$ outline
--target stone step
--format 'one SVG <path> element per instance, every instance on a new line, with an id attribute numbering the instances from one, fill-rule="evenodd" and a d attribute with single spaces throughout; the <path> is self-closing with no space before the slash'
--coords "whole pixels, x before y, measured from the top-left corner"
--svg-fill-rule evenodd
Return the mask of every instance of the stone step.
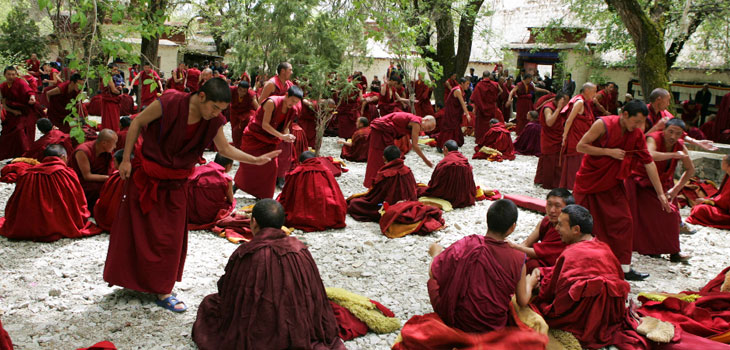
<path id="1" fill-rule="evenodd" d="M 694 164 L 696 170 L 695 175 L 701 178 L 714 181 L 719 185 L 722 181 L 726 173 L 721 168 L 721 163 L 723 158 L 726 153 L 719 153 L 704 151 L 694 151 L 690 150 L 690 157 Z M 679 161 L 675 175 L 675 178 L 679 178 L 684 171 L 681 161 L 680 163 Z"/>

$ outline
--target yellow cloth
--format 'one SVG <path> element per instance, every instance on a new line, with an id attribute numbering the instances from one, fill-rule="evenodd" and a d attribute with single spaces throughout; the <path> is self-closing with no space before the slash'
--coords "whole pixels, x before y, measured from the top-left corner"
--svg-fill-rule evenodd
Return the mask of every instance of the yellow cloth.
<path id="1" fill-rule="evenodd" d="M 37 165 L 41 163 L 37 160 L 33 158 L 21 157 L 19 157 L 12 160 L 11 159 L 11 163 L 15 163 L 22 162 L 32 165 Z"/>
<path id="2" fill-rule="evenodd" d="M 490 147 L 483 146 L 479 151 L 480 152 L 489 155 L 497 155 L 501 156 L 502 154 L 501 152 L 497 150 Z"/>
<path id="3" fill-rule="evenodd" d="M 343 307 L 352 313 L 356 317 L 367 325 L 370 330 L 382 334 L 395 332 L 401 328 L 400 320 L 396 318 L 387 317 L 371 302 L 369 298 L 353 293 L 341 288 L 333 288 L 327 287 L 326 291 L 328 299 Z"/>
<path id="4" fill-rule="evenodd" d="M 433 142 L 436 140 L 433 138 L 419 138 L 418 143 L 418 144 L 425 145 L 429 143 L 429 142 Z"/>
<path id="5" fill-rule="evenodd" d="M 637 296 L 642 296 L 650 300 L 660 302 L 664 301 L 666 298 L 671 297 L 676 298 L 683 301 L 690 302 L 694 302 L 702 297 L 701 295 L 695 294 L 687 294 L 679 293 L 681 294 L 662 293 L 642 292 Z"/>
<path id="6" fill-rule="evenodd" d="M 361 193 L 357 193 L 352 195 L 345 200 L 349 201 L 356 198 L 362 197 L 368 194 L 370 190 L 369 188 L 367 191 Z"/>
<path id="7" fill-rule="evenodd" d="M 730 269 L 726 274 L 725 279 L 721 287 L 721 292 L 730 292 Z"/>
<path id="8" fill-rule="evenodd" d="M 418 201 L 424 204 L 436 207 L 446 212 L 454 210 L 450 202 L 446 200 L 438 198 L 425 196 L 419 198 Z"/>

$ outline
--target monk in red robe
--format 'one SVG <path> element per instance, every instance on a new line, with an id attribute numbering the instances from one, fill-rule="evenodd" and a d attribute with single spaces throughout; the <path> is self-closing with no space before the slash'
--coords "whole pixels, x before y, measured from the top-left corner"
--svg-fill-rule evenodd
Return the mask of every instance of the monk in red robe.
<path id="1" fill-rule="evenodd" d="M 564 92 L 558 92 L 552 99 L 548 99 L 539 110 L 539 119 L 541 127 L 540 142 L 540 155 L 534 180 L 535 184 L 541 184 L 543 188 L 548 189 L 558 188 L 560 184 L 561 172 L 560 160 L 561 156 L 560 152 L 564 125 L 560 112 L 567 103 L 569 98 Z"/>
<path id="2" fill-rule="evenodd" d="M 120 129 L 117 133 L 117 141 L 116 145 L 115 150 L 123 150 L 124 146 L 126 142 L 126 136 L 128 132 L 129 126 L 131 125 L 132 119 L 130 116 L 124 116 L 120 118 L 119 126 L 120 124 Z"/>
<path id="3" fill-rule="evenodd" d="M 241 150 L 255 156 L 265 154 L 276 150 L 280 142 L 293 143 L 296 137 L 290 133 L 290 124 L 298 113 L 302 96 L 302 90 L 296 86 L 291 86 L 286 96 L 269 96 L 258 109 L 254 117 L 245 129 L 242 137 Z M 240 164 L 234 179 L 236 187 L 258 198 L 269 198 L 273 197 L 277 179 L 278 165 L 280 158 L 275 162 L 259 166 Z"/>
<path id="4" fill-rule="evenodd" d="M 322 158 L 317 158 L 313 152 L 305 151 L 299 157 L 299 165 L 287 174 L 285 185 L 277 199 L 282 205 L 286 212 L 286 225 L 308 232 L 321 231 L 333 228 L 342 228 L 346 226 L 345 221 L 347 210 L 347 204 L 338 184 L 330 170 L 322 161 L 330 162 Z"/>
<path id="5" fill-rule="evenodd" d="M 464 92 L 469 88 L 469 81 L 462 77 L 458 79 L 459 84 L 451 89 L 444 103 L 444 113 L 439 123 L 439 132 L 436 136 L 437 149 L 442 149 L 445 142 L 449 140 L 455 140 L 460 147 L 464 142 L 464 136 L 461 128 L 462 122 L 462 116 L 466 115 L 470 116 L 464 98 Z M 467 116 L 467 121 L 470 122 L 471 118 Z"/>
<path id="6" fill-rule="evenodd" d="M 371 130 L 368 119 L 364 117 L 359 117 L 357 124 L 357 128 L 350 141 L 346 141 L 338 140 L 338 143 L 343 144 L 340 157 L 343 159 L 356 162 L 366 162 L 368 158 L 369 138 Z"/>
<path id="7" fill-rule="evenodd" d="M 680 243 L 679 239 L 681 220 L 679 209 L 679 204 L 676 199 L 695 172 L 695 168 L 682 139 L 686 126 L 681 119 L 673 119 L 666 122 L 664 130 L 648 134 L 646 138 L 647 147 L 656 165 L 663 190 L 671 207 L 669 212 L 663 210 L 647 173 L 643 167 L 635 167 L 631 175 L 624 182 L 632 212 L 633 224 L 633 250 L 646 255 L 670 254 L 670 262 L 686 262 L 690 257 L 680 254 Z M 682 161 L 684 172 L 679 181 L 675 185 L 674 178 L 675 171 L 679 161 Z"/>
<path id="8" fill-rule="evenodd" d="M 201 72 L 199 68 L 197 63 L 191 67 L 187 70 L 186 87 L 191 92 L 196 92 L 199 87 L 198 83 L 200 78 Z"/>
<path id="9" fill-rule="evenodd" d="M 497 105 L 499 95 L 503 93 L 501 85 L 491 79 L 493 75 L 489 72 L 485 71 L 481 80 L 476 84 L 470 98 L 475 107 L 475 130 L 474 134 L 477 139 L 484 135 L 489 128 L 491 119 L 497 119 L 504 124 L 504 118 L 500 110 Z"/>
<path id="10" fill-rule="evenodd" d="M 240 246 L 230 257 L 223 276 L 217 281 L 218 292 L 205 297 L 198 308 L 198 314 L 193 326 L 192 339 L 201 350 L 233 349 L 329 349 L 345 350 L 344 345 L 338 335 L 338 326 L 315 262 L 306 246 L 296 238 L 288 236 L 280 228 L 285 222 L 284 208 L 273 199 L 265 199 L 255 203 L 250 224 L 254 239 Z"/>
<path id="11" fill-rule="evenodd" d="M 533 111 L 528 112 L 527 117 L 528 122 L 524 129 L 522 134 L 518 136 L 517 140 L 514 143 L 515 150 L 517 154 L 526 155 L 540 156 L 540 148 L 541 125 L 539 121 L 539 116 L 538 112 L 533 110 Z"/>
<path id="12" fill-rule="evenodd" d="M 233 193 L 233 181 L 227 173 L 232 169 L 233 164 L 232 160 L 221 155 L 217 154 L 214 161 L 197 167 L 189 177 L 188 190 L 188 223 L 192 225 L 211 225 L 229 214 L 235 207 L 235 201 Z"/>
<path id="13" fill-rule="evenodd" d="M 363 94 L 361 110 L 361 115 L 371 121 L 380 117 L 380 113 L 378 109 L 378 102 L 381 96 L 380 93 L 380 86 L 372 86 L 370 92 Z"/>
<path id="14" fill-rule="evenodd" d="M 423 117 L 434 114 L 433 106 L 431 101 L 432 89 L 424 81 L 424 73 L 419 71 L 418 78 L 414 84 L 414 88 L 415 100 L 418 101 L 414 104 L 416 115 Z"/>
<path id="15" fill-rule="evenodd" d="M 387 146 L 394 145 L 396 140 L 404 137 L 410 135 L 412 148 L 421 158 L 428 167 L 434 167 L 425 155 L 418 144 L 418 139 L 421 131 L 427 132 L 431 131 L 437 126 L 434 117 L 430 116 L 422 118 L 410 113 L 400 112 L 395 112 L 376 119 L 371 122 L 371 130 L 369 138 L 368 157 L 365 178 L 363 183 L 365 187 L 370 188 L 376 175 L 384 164 L 382 154 Z"/>
<path id="16" fill-rule="evenodd" d="M 96 203 L 94 209 L 94 219 L 98 227 L 106 232 L 110 231 L 117 214 L 122 198 L 124 191 L 124 182 L 122 181 L 118 170 L 115 170 L 109 177 L 101 188 L 99 198 Z M 118 169 L 123 159 L 124 150 L 120 149 L 115 152 L 113 158 L 114 164 L 114 168 Z"/>
<path id="17" fill-rule="evenodd" d="M 399 112 L 403 110 L 403 105 L 409 103 L 409 100 L 403 97 L 402 95 L 404 91 L 399 87 L 402 83 L 401 77 L 393 76 L 388 80 L 384 90 L 380 94 L 377 101 L 379 112 L 381 116 L 384 116 L 395 112 Z"/>
<path id="18" fill-rule="evenodd" d="M 232 101 L 229 108 L 230 112 L 230 118 L 232 137 L 234 146 L 240 148 L 243 132 L 259 106 L 255 92 L 250 87 L 249 83 L 245 81 L 241 81 L 237 87 L 231 87 Z"/>
<path id="19" fill-rule="evenodd" d="M 550 93 L 549 91 L 535 86 L 532 80 L 533 78 L 531 74 L 527 73 L 520 82 L 511 89 L 507 102 L 508 106 L 512 104 L 513 97 L 517 95 L 516 112 L 516 131 L 518 135 L 521 135 L 524 128 L 527 124 L 527 113 L 532 110 L 534 110 L 533 103 L 533 99 L 535 92 Z"/>
<path id="20" fill-rule="evenodd" d="M 43 152 L 45 151 L 46 147 L 52 144 L 61 144 L 65 149 L 67 154 L 70 154 L 73 150 L 71 139 L 69 135 L 61 131 L 54 128 L 50 120 L 46 118 L 41 118 L 36 123 L 37 128 L 43 135 L 31 145 L 28 151 L 23 154 L 23 157 L 32 158 L 36 159 L 40 161 L 43 157 Z"/>
<path id="21" fill-rule="evenodd" d="M 76 147 L 69 162 L 69 167 L 75 171 L 80 181 L 87 199 L 87 203 L 94 203 L 89 205 L 89 209 L 92 214 L 94 213 L 93 208 L 99 196 L 101 188 L 113 171 L 112 154 L 116 147 L 117 140 L 117 136 L 115 132 L 109 129 L 103 129 L 96 140 L 92 141 L 88 141 Z"/>
<path id="22" fill-rule="evenodd" d="M 609 82 L 604 89 L 600 90 L 594 97 L 592 101 L 592 108 L 596 117 L 600 116 L 615 115 L 617 110 L 618 88 L 615 83 Z"/>
<path id="23" fill-rule="evenodd" d="M 607 116 L 596 121 L 582 138 L 576 147 L 577 151 L 586 154 L 576 177 L 574 195 L 577 203 L 587 208 L 593 215 L 595 222 L 593 232 L 598 239 L 608 244 L 621 265 L 627 280 L 642 280 L 647 278 L 648 274 L 639 273 L 631 269 L 631 254 L 633 246 L 633 219 L 628 198 L 623 181 L 629 177 L 633 168 L 640 162 L 646 170 L 650 182 L 658 198 L 659 204 L 666 212 L 671 211 L 658 174 L 656 166 L 647 149 L 645 137 L 641 130 L 648 112 L 645 104 L 637 99 L 623 105 L 621 116 Z"/>
<path id="24" fill-rule="evenodd" d="M 722 183 L 719 190 L 713 197 L 698 199 L 698 204 L 693 207 L 690 215 L 687 221 L 688 223 L 723 229 L 730 229 L 730 186 L 728 183 L 728 178 L 730 175 L 730 155 L 726 155 L 721 163 L 722 170 L 727 174 Z"/>
<path id="25" fill-rule="evenodd" d="M 259 164 L 265 164 L 277 156 L 279 152 L 270 152 L 257 157 L 245 153 L 230 145 L 223 132 L 223 126 L 226 121 L 220 112 L 227 108 L 230 101 L 230 89 L 223 79 L 210 79 L 198 92 L 186 94 L 173 90 L 167 91 L 134 119 L 130 127 L 119 172 L 121 179 L 128 182 L 117 216 L 112 226 L 108 253 L 104 270 L 104 280 L 110 284 L 144 292 L 157 294 L 157 304 L 171 311 L 180 312 L 187 310 L 187 306 L 171 294 L 175 282 L 181 280 L 187 249 L 187 197 L 185 185 L 205 148 L 213 141 L 219 153 L 234 160 Z M 135 150 L 134 171 L 130 160 L 133 148 Z M 134 147 L 141 133 L 143 138 L 140 147 Z"/>
<path id="26" fill-rule="evenodd" d="M 571 204 L 575 204 L 575 201 L 570 191 L 560 188 L 554 188 L 547 194 L 545 210 L 546 214 L 542 220 L 523 243 L 519 245 L 510 243 L 513 248 L 523 252 L 527 255 L 526 271 L 529 275 L 537 267 L 549 267 L 554 266 L 558 258 L 566 247 L 561 238 L 556 228 L 562 209 Z"/>
<path id="27" fill-rule="evenodd" d="M 177 68 L 172 72 L 173 86 L 170 87 L 179 91 L 184 92 L 186 87 L 187 73 L 187 68 L 185 62 L 180 62 Z"/>
<path id="28" fill-rule="evenodd" d="M 360 116 L 361 108 L 362 93 L 359 85 L 355 84 L 354 86 L 350 86 L 339 92 L 338 97 L 340 101 L 337 107 L 337 119 L 338 137 L 347 139 L 351 138 L 356 129 L 357 120 Z"/>
<path id="29" fill-rule="evenodd" d="M 576 150 L 577 145 L 583 136 L 591 127 L 595 119 L 592 111 L 590 102 L 596 94 L 596 85 L 587 81 L 582 87 L 579 94 L 571 98 L 569 102 L 560 110 L 561 120 L 565 120 L 561 144 L 561 160 L 560 158 L 561 172 L 560 187 L 572 190 L 574 186 L 576 175 L 581 165 L 583 154 Z"/>
<path id="30" fill-rule="evenodd" d="M 320 105 L 318 101 L 311 101 L 307 99 L 302 99 L 302 106 L 297 123 L 303 130 L 306 135 L 307 139 L 307 144 L 312 147 L 316 147 L 316 138 L 317 116 L 317 112 Z"/>
<path id="31" fill-rule="evenodd" d="M 46 97 L 49 103 L 47 111 L 48 119 L 60 130 L 66 133 L 70 133 L 70 125 L 63 120 L 71 113 L 67 108 L 68 104 L 77 97 L 82 87 L 83 80 L 80 75 L 81 74 L 76 73 L 71 76 L 70 80 L 63 82 L 56 86 L 50 89 L 45 91 Z"/>
<path id="32" fill-rule="evenodd" d="M 650 93 L 649 98 L 650 103 L 648 106 L 649 114 L 645 123 L 644 128 L 646 134 L 649 134 L 655 131 L 662 131 L 667 121 L 676 118 L 668 109 L 672 103 L 672 98 L 670 94 L 666 89 L 660 88 L 656 88 Z M 712 151 L 718 150 L 711 140 L 697 140 L 685 134 L 683 138 L 685 142 L 695 145 L 703 149 Z"/>
<path id="33" fill-rule="evenodd" d="M 26 67 L 29 73 L 37 77 L 41 76 L 40 75 L 41 62 L 38 58 L 36 53 L 32 53 L 30 59 L 26 60 Z"/>
<path id="34" fill-rule="evenodd" d="M 477 145 L 475 147 L 475 154 L 472 158 L 479 158 L 479 150 L 483 147 L 487 147 L 492 148 L 502 153 L 502 158 L 509 160 L 514 160 L 515 158 L 513 141 L 512 141 L 510 132 L 503 123 L 501 123 L 496 119 L 492 119 L 490 122 L 491 128 L 477 141 Z"/>
<path id="35" fill-rule="evenodd" d="M 35 139 L 35 113 L 32 106 L 36 103 L 36 91 L 31 88 L 25 80 L 18 78 L 17 71 L 14 66 L 9 66 L 4 69 L 4 74 L 6 81 L 0 85 L 0 93 L 2 97 L 3 116 L 2 121 L 2 130 L 0 130 L 0 160 L 10 158 L 21 156 L 28 149 Z"/>
<path id="36" fill-rule="evenodd" d="M 448 97 L 448 96 L 452 90 L 456 87 L 460 85 L 459 81 L 457 79 L 457 75 L 458 74 L 454 73 L 444 82 L 444 102 Z"/>
<path id="37" fill-rule="evenodd" d="M 476 186 L 474 181 L 472 168 L 466 157 L 459 152 L 458 145 L 454 140 L 449 140 L 444 145 L 443 151 L 444 157 L 436 166 L 427 187 L 418 187 L 419 197 L 423 196 L 439 198 L 449 201 L 453 208 L 461 208 L 474 205 L 476 194 Z"/>
<path id="38" fill-rule="evenodd" d="M 153 70 L 149 62 L 145 62 L 143 66 L 143 71 L 138 74 L 133 80 L 131 84 L 132 86 L 138 79 L 140 82 L 140 100 L 139 109 L 142 110 L 148 106 L 158 98 L 158 92 L 162 93 L 163 89 L 161 80 L 157 72 Z M 157 84 L 154 88 L 152 84 Z"/>
<path id="39" fill-rule="evenodd" d="M 101 81 L 103 86 L 101 90 L 102 100 L 101 121 L 101 129 L 110 129 L 114 131 L 119 131 L 120 106 L 122 89 L 121 86 L 117 85 L 114 79 L 110 78 L 106 85 L 103 84 L 103 80 Z M 109 65 L 110 73 L 112 77 L 119 74 L 118 66 L 113 63 Z"/>
<path id="40" fill-rule="evenodd" d="M 435 242 L 430 246 L 429 253 L 433 258 L 430 268 L 428 287 L 429 296 L 434 310 L 447 326 L 471 333 L 480 333 L 501 329 L 508 325 L 510 301 L 514 293 L 519 305 L 523 307 L 529 303 L 532 289 L 527 287 L 534 285 L 536 281 L 528 281 L 536 276 L 527 277 L 525 270 L 525 254 L 510 247 L 505 240 L 515 229 L 519 210 L 512 201 L 503 199 L 492 203 L 487 212 L 487 235 L 468 235 L 445 249 Z"/>
<path id="41" fill-rule="evenodd" d="M 417 192 L 415 179 L 411 170 L 404 163 L 399 149 L 393 145 L 386 147 L 382 154 L 384 164 L 379 170 L 377 174 L 373 180 L 372 185 L 364 195 L 357 197 L 355 196 L 348 198 L 348 205 L 347 212 L 355 219 L 359 221 L 369 221 L 378 222 L 381 216 L 379 212 L 380 206 L 385 202 L 392 204 L 402 200 L 411 201 L 417 200 Z M 373 150 L 371 148 L 369 155 L 371 159 Z"/>
<path id="42" fill-rule="evenodd" d="M 66 151 L 61 145 L 49 145 L 44 152 L 44 157 L 41 164 L 28 168 L 18 180 L 14 191 L 7 203 L 5 209 L 5 218 L 0 219 L 0 235 L 11 239 L 30 240 L 41 242 L 52 242 L 64 238 L 78 238 L 95 234 L 88 230 L 86 226 L 89 215 L 83 190 L 75 174 L 66 164 Z"/>

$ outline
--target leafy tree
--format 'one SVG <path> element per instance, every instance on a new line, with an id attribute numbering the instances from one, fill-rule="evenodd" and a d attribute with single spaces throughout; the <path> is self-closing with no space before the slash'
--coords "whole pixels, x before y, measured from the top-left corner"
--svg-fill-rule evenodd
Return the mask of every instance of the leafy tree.
<path id="1" fill-rule="evenodd" d="M 47 45 L 46 41 L 40 34 L 38 25 L 32 19 L 29 15 L 28 8 L 24 6 L 21 2 L 14 6 L 8 14 L 6 22 L 0 25 L 0 50 L 6 55 L 18 54 L 27 59 L 33 53 L 37 53 L 41 58 L 47 51 Z"/>

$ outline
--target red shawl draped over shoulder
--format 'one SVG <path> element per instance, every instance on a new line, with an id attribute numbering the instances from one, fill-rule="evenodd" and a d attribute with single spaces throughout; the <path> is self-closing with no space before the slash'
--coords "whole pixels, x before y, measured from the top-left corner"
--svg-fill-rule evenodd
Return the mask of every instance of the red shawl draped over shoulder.
<path id="1" fill-rule="evenodd" d="M 341 157 L 346 160 L 357 162 L 366 162 L 368 157 L 369 139 L 371 129 L 369 126 L 356 130 L 352 137 L 352 146 L 343 146 L 341 153 Z"/>
<path id="2" fill-rule="evenodd" d="M 100 191 L 100 196 L 94 208 L 94 218 L 98 227 L 105 231 L 110 231 L 113 223 L 117 215 L 124 191 L 124 183 L 119 175 L 118 171 L 115 171 L 107 180 L 102 187 Z"/>
<path id="3" fill-rule="evenodd" d="M 501 113 L 497 113 L 497 104 L 499 93 L 499 85 L 497 82 L 490 80 L 481 80 L 476 85 L 473 91 L 470 99 L 475 107 L 475 129 L 474 134 L 476 138 L 480 138 L 490 127 L 489 123 L 491 119 L 496 118 L 501 122 L 504 123 L 504 119 Z"/>
<path id="4" fill-rule="evenodd" d="M 560 112 L 561 115 L 556 123 L 562 122 L 564 124 L 567 120 L 573 108 L 575 103 L 579 100 L 583 101 L 584 110 L 582 114 L 576 115 L 568 132 L 565 147 L 565 156 L 571 156 L 579 154 L 576 150 L 576 146 L 585 133 L 589 130 L 595 120 L 590 101 L 586 101 L 582 94 L 580 94 L 573 97 L 565 107 Z"/>
<path id="5" fill-rule="evenodd" d="M 371 124 L 371 132 L 369 136 L 368 147 L 368 154 L 365 178 L 363 185 L 368 188 L 372 186 L 373 180 L 378 172 L 384 166 L 383 153 L 385 148 L 390 145 L 394 145 L 397 139 L 410 135 L 411 131 L 410 123 L 421 123 L 422 118 L 414 114 L 403 112 L 395 112 L 376 119 Z"/>
<path id="6" fill-rule="evenodd" d="M 454 208 L 462 208 L 474 205 L 476 196 L 476 186 L 473 177 L 472 167 L 469 163 L 467 158 L 457 151 L 450 151 L 437 165 L 433 172 L 427 188 L 421 192 L 419 187 L 419 196 L 425 196 L 439 198 L 449 201 Z"/>
<path id="7" fill-rule="evenodd" d="M 436 137 L 437 147 L 442 148 L 445 142 L 449 140 L 455 140 L 460 147 L 464 142 L 464 136 L 461 128 L 462 118 L 464 112 L 459 99 L 455 97 L 454 92 L 461 89 L 461 87 L 457 85 L 451 89 L 444 103 L 444 113 L 438 123 L 439 132 Z"/>
<path id="8" fill-rule="evenodd" d="M 514 149 L 514 145 L 512 141 L 510 132 L 503 123 L 496 123 L 477 141 L 477 146 L 475 146 L 475 154 L 472 159 L 478 158 L 479 150 L 483 147 L 489 147 L 497 150 L 501 152 L 504 159 L 513 160 L 515 159 Z"/>
<path id="9" fill-rule="evenodd" d="M 726 175 L 717 193 L 711 199 L 714 203 L 714 205 L 706 204 L 700 204 L 693 207 L 690 215 L 687 221 L 688 223 L 723 229 L 730 229 L 730 185 L 728 185 L 728 176 Z"/>
<path id="10" fill-rule="evenodd" d="M 207 225 L 211 226 L 217 221 L 228 215 L 231 211 L 235 209 L 235 203 L 228 202 L 227 196 L 229 185 L 232 180 L 225 172 L 225 168 L 215 162 L 211 162 L 204 165 L 196 167 L 193 173 L 189 178 L 188 193 L 188 224 L 197 225 Z"/>
<path id="11" fill-rule="evenodd" d="M 530 273 L 534 268 L 541 267 L 547 267 L 554 266 L 558 258 L 567 246 L 563 243 L 560 236 L 553 223 L 550 222 L 548 216 L 545 216 L 540 224 L 539 231 L 539 241 L 533 244 L 532 248 L 533 248 L 537 257 L 528 259 L 527 264 L 527 273 Z"/>
<path id="12" fill-rule="evenodd" d="M 28 104 L 31 95 L 36 95 L 35 90 L 30 87 L 26 81 L 21 78 L 16 78 L 10 86 L 8 82 L 0 83 L 0 92 L 7 106 L 20 112 L 19 116 L 4 110 L 2 112 L 2 129 L 0 132 L 0 160 L 20 156 L 29 148 L 35 138 L 35 118 L 33 107 Z"/>
<path id="13" fill-rule="evenodd" d="M 69 135 L 59 130 L 53 129 L 48 134 L 44 135 L 33 143 L 28 150 L 23 155 L 23 157 L 33 158 L 40 161 L 43 157 L 43 154 L 47 146 L 54 144 L 62 145 L 66 150 L 67 154 L 70 155 L 73 153 L 73 149 L 71 139 Z"/>
<path id="14" fill-rule="evenodd" d="M 417 200 L 416 182 L 412 172 L 404 163 L 403 159 L 395 159 L 382 167 L 378 172 L 369 191 L 364 196 L 356 198 L 348 199 L 348 207 L 347 212 L 355 219 L 359 221 L 379 221 L 380 215 L 378 211 L 381 203 L 385 202 L 392 204 L 402 200 L 413 201 Z"/>
<path id="15" fill-rule="evenodd" d="M 515 152 L 522 155 L 528 155 L 539 156 L 541 151 L 541 144 L 540 140 L 541 136 L 541 127 L 540 123 L 536 121 L 532 121 L 527 124 L 517 139 L 514 143 Z"/>

